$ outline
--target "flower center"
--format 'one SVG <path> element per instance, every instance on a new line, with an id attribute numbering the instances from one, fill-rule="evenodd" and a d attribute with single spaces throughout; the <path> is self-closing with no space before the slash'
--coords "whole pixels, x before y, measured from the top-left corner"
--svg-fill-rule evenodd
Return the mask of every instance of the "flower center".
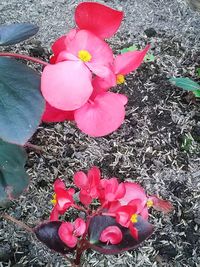
<path id="1" fill-rule="evenodd" d="M 53 194 L 53 199 L 51 201 L 52 204 L 55 205 L 57 204 L 56 195 L 57 194 Z"/>
<path id="2" fill-rule="evenodd" d="M 92 57 L 90 53 L 86 50 L 81 50 L 78 52 L 78 56 L 80 60 L 81 59 L 83 62 L 87 62 L 91 61 Z"/>
<path id="3" fill-rule="evenodd" d="M 150 200 L 147 200 L 146 204 L 148 208 L 151 208 L 153 205 L 153 201 L 149 199 Z"/>
<path id="4" fill-rule="evenodd" d="M 119 84 L 123 84 L 125 81 L 125 76 L 121 74 L 118 74 L 116 78 L 118 86 Z"/>
<path id="5" fill-rule="evenodd" d="M 131 222 L 133 223 L 137 223 L 138 221 L 138 215 L 137 214 L 133 214 L 131 217 Z"/>

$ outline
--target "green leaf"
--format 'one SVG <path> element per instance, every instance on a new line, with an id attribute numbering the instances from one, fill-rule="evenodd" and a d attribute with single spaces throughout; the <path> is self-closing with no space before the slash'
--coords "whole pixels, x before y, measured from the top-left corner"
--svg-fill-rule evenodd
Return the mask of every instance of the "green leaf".
<path id="1" fill-rule="evenodd" d="M 188 78 L 184 78 L 180 77 L 181 78 L 172 78 L 168 80 L 172 83 L 172 84 L 185 90 L 190 91 L 198 90 L 200 89 L 200 85 L 192 80 Z"/>
<path id="2" fill-rule="evenodd" d="M 17 145 L 7 143 L 1 140 L 0 141 L 0 206 L 4 206 L 10 200 L 14 198 L 17 198 L 24 190 L 28 185 L 29 181 L 28 175 L 25 171 L 24 166 L 27 159 L 27 156 L 25 150 L 21 147 Z"/>
<path id="3" fill-rule="evenodd" d="M 91 245 L 91 248 L 103 254 L 116 254 L 120 253 L 124 251 L 131 250 L 137 247 L 142 242 L 146 239 L 151 235 L 153 231 L 153 227 L 149 222 L 145 220 L 140 216 L 138 216 L 138 222 L 134 224 L 134 225 L 138 231 L 138 240 L 134 239 L 131 234 L 129 229 L 121 226 L 121 225 L 116 222 L 115 218 L 108 216 L 94 216 L 91 220 L 89 226 L 88 232 L 89 236 L 89 241 Z M 104 229 L 108 227 L 109 226 L 118 226 L 122 232 L 123 237 L 122 241 L 118 244 L 114 245 L 105 243 L 99 241 L 100 237 L 101 234 Z"/>
<path id="4" fill-rule="evenodd" d="M 33 134 L 36 130 L 41 120 L 42 115 L 44 110 L 44 100 L 40 92 L 40 76 L 38 73 L 27 66 L 13 59 L 2 57 L 0 59 L 0 138 L 8 142 L 17 144 L 24 145 Z"/>
<path id="5" fill-rule="evenodd" d="M 195 97 L 200 98 L 200 90 L 194 90 L 193 93 L 194 93 Z"/>
<path id="6" fill-rule="evenodd" d="M 38 32 L 39 29 L 38 26 L 33 25 L 28 23 L 15 23 L 17 24 L 4 25 L 0 26 L 0 46 L 12 45 L 20 42 L 25 40 L 34 35 Z"/>
<path id="7" fill-rule="evenodd" d="M 124 53 L 132 51 L 134 51 L 138 50 L 138 47 L 135 45 L 133 45 L 127 48 L 123 48 L 121 51 L 121 54 Z"/>
<path id="8" fill-rule="evenodd" d="M 155 56 L 154 55 L 149 53 L 149 54 L 146 55 L 144 59 L 144 62 L 154 62 L 155 60 Z"/>
<path id="9" fill-rule="evenodd" d="M 197 68 L 197 74 L 200 78 L 200 68 Z"/>

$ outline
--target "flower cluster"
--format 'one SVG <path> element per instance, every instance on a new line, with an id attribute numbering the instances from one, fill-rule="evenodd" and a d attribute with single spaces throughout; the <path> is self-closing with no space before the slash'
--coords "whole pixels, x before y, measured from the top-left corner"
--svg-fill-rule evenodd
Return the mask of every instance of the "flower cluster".
<path id="1" fill-rule="evenodd" d="M 91 240 L 91 235 L 94 235 L 94 226 L 95 228 L 95 235 L 97 234 L 95 243 L 99 245 L 105 244 L 105 246 L 114 245 L 119 245 L 123 247 L 123 242 L 127 247 L 127 242 L 125 242 L 127 237 L 137 244 L 147 238 L 151 233 L 153 228 L 148 222 L 149 208 L 153 207 L 158 210 L 168 212 L 172 210 L 172 206 L 170 202 L 162 200 L 155 196 L 147 196 L 144 190 L 139 184 L 131 182 L 123 182 L 119 183 L 117 178 L 113 177 L 109 179 L 103 179 L 101 176 L 100 170 L 94 166 L 89 170 L 87 174 L 81 171 L 77 172 L 74 176 L 74 184 L 77 186 L 76 193 L 79 197 L 79 203 L 77 204 L 74 199 L 75 191 L 74 189 L 67 189 L 63 181 L 59 179 L 56 180 L 54 184 L 54 189 L 55 193 L 52 202 L 54 206 L 50 217 L 50 221 L 59 221 L 59 215 L 63 215 L 69 208 L 73 208 L 84 211 L 85 215 L 84 219 L 78 217 L 73 223 L 69 222 L 62 222 L 58 232 L 60 239 L 65 243 L 67 247 L 75 248 L 80 237 L 93 243 Z M 102 221 L 100 227 L 98 230 L 98 220 Z"/>
<path id="2" fill-rule="evenodd" d="M 125 114 L 125 106 L 128 98 L 124 95 L 115 93 L 108 91 L 112 87 L 125 82 L 125 75 L 137 69 L 142 62 L 149 48 L 149 44 L 142 51 L 131 51 L 120 55 L 114 56 L 112 50 L 104 39 L 112 37 L 118 29 L 123 18 L 123 12 L 118 11 L 98 3 L 85 2 L 78 5 L 75 11 L 75 16 L 76 28 L 71 30 L 68 34 L 59 38 L 52 46 L 53 55 L 50 60 L 50 64 L 45 67 L 42 74 L 41 87 L 42 93 L 46 101 L 46 108 L 42 120 L 46 122 L 55 122 L 67 120 L 74 120 L 79 128 L 85 133 L 94 137 L 104 136 L 114 131 L 121 125 L 124 120 Z"/>

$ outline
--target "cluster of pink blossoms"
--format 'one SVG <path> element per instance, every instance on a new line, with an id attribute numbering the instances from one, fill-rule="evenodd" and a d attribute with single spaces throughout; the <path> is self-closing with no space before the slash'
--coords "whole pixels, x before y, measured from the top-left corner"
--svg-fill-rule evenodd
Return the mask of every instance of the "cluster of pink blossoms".
<path id="1" fill-rule="evenodd" d="M 69 208 L 74 208 L 85 212 L 85 219 L 78 218 L 73 222 L 62 222 L 58 232 L 60 239 L 70 248 L 74 248 L 77 244 L 79 237 L 84 238 L 87 236 L 91 220 L 99 216 L 102 218 L 114 218 L 114 222 L 110 223 L 103 228 L 100 234 L 99 239 L 100 242 L 113 245 L 120 244 L 123 238 L 123 229 L 129 229 L 130 234 L 135 241 L 139 240 L 139 234 L 141 235 L 144 233 L 138 231 L 137 223 L 143 221 L 148 221 L 149 212 L 149 208 L 153 207 L 158 210 L 168 212 L 172 210 L 172 206 L 170 202 L 162 200 L 155 196 L 147 196 L 143 188 L 139 184 L 131 182 L 125 182 L 119 183 L 117 178 L 103 179 L 102 180 L 100 171 L 97 167 L 93 167 L 88 171 L 87 175 L 81 171 L 77 172 L 74 176 L 74 184 L 80 189 L 75 192 L 79 194 L 79 206 L 75 201 L 73 197 L 75 193 L 74 189 L 66 189 L 64 182 L 58 178 L 54 184 L 54 189 L 55 193 L 52 202 L 54 206 L 50 217 L 50 221 L 59 221 L 59 216 L 64 214 Z M 149 223 L 143 226 L 142 231 L 146 232 L 145 227 L 149 227 Z"/>
<path id="2" fill-rule="evenodd" d="M 72 30 L 66 35 L 59 38 L 52 46 L 53 55 L 50 60 L 50 64 L 44 68 L 42 75 L 41 87 L 42 93 L 46 101 L 46 108 L 42 120 L 46 122 L 55 122 L 67 120 L 74 120 L 79 128 L 85 133 L 91 136 L 96 137 L 107 135 L 114 131 L 123 123 L 125 115 L 125 106 L 128 98 L 124 95 L 111 92 L 108 89 L 125 82 L 125 75 L 137 69 L 142 62 L 149 48 L 148 44 L 144 50 L 128 52 L 114 57 L 112 50 L 104 40 L 114 35 L 118 29 L 123 18 L 123 12 L 118 11 L 98 3 L 85 2 L 78 5 L 75 11 L 75 16 L 76 28 Z"/>

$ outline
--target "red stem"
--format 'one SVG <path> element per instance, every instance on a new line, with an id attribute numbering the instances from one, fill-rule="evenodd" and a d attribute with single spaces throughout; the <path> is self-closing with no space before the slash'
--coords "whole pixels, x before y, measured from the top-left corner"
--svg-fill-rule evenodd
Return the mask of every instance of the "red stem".
<path id="1" fill-rule="evenodd" d="M 20 58 L 22 59 L 31 61 L 45 66 L 49 65 L 49 63 L 41 60 L 37 58 L 32 57 L 25 55 L 13 53 L 4 52 L 0 52 L 0 57 L 11 57 Z"/>
<path id="2" fill-rule="evenodd" d="M 77 246 L 76 255 L 76 259 L 74 261 L 75 264 L 79 266 L 80 265 L 82 253 L 86 250 L 91 247 L 90 243 L 85 239 L 81 239 L 83 240 L 80 240 Z"/>
<path id="3" fill-rule="evenodd" d="M 10 221 L 11 221 L 27 231 L 33 233 L 33 229 L 28 226 L 22 222 L 17 220 L 17 219 L 14 218 L 7 214 L 3 214 L 2 217 L 7 220 Z"/>

